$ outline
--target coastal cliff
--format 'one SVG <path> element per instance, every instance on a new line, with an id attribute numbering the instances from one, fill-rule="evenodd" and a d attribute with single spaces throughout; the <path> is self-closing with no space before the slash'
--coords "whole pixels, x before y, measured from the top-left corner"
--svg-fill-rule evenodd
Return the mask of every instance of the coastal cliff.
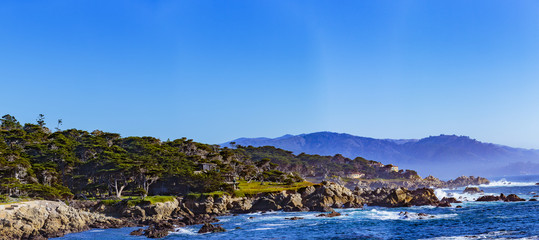
<path id="1" fill-rule="evenodd" d="M 0 239 L 4 240 L 13 239 L 43 239 L 62 236 L 68 233 L 84 231 L 93 228 L 97 228 L 122 227 L 132 225 L 130 222 L 96 213 L 92 213 L 84 211 L 68 206 L 62 202 L 38 200 L 14 204 L 2 205 L 0 209 Z"/>

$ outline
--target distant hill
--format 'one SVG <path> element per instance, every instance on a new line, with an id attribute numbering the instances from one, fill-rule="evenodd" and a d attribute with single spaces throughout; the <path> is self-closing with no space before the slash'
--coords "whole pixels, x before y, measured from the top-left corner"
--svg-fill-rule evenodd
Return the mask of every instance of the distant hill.
<path id="1" fill-rule="evenodd" d="M 516 148 L 489 143 L 481 142 L 466 136 L 447 135 L 433 136 L 421 139 L 379 139 L 355 136 L 348 134 L 328 132 L 319 132 L 310 134 L 292 135 L 286 135 L 276 138 L 240 138 L 221 145 L 230 147 L 230 142 L 234 142 L 239 145 L 246 146 L 272 146 L 291 151 L 297 154 L 304 152 L 309 154 L 330 155 L 341 154 L 346 157 L 353 158 L 359 156 L 367 159 L 396 164 L 401 168 L 414 169 L 424 176 L 430 174 L 443 178 L 451 178 L 462 175 L 503 176 L 508 175 L 539 174 L 539 150 Z"/>

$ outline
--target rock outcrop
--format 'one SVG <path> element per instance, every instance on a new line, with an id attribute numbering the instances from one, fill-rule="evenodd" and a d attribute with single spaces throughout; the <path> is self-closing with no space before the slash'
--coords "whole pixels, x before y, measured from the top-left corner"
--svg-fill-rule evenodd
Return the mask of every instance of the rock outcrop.
<path id="1" fill-rule="evenodd" d="M 484 191 L 479 189 L 479 187 L 466 187 L 463 192 L 464 193 L 475 194 L 480 193 L 484 193 Z"/>
<path id="2" fill-rule="evenodd" d="M 369 206 L 396 207 L 401 207 L 418 206 L 427 205 L 438 206 L 440 202 L 434 193 L 434 190 L 429 188 L 424 188 L 413 190 L 411 191 L 405 188 L 389 189 L 384 188 L 375 190 L 363 192 L 361 195 Z"/>
<path id="3" fill-rule="evenodd" d="M 476 201 L 484 202 L 485 201 L 498 201 L 511 202 L 524 201 L 526 200 L 519 197 L 515 194 L 510 194 L 507 196 L 506 197 L 503 193 L 499 195 L 501 196 L 489 195 L 487 195 L 479 197 Z"/>
<path id="4" fill-rule="evenodd" d="M 444 181 L 432 176 L 429 176 L 423 179 L 413 179 L 393 180 L 389 181 L 385 180 L 361 180 L 351 181 L 345 184 L 348 188 L 353 189 L 357 187 L 362 188 L 366 188 L 371 190 L 379 188 L 398 188 L 403 187 L 409 189 L 428 188 L 432 187 L 439 188 L 455 188 L 468 186 L 473 185 L 488 184 L 489 180 L 485 178 L 480 177 L 468 176 L 462 176 L 455 179 L 454 180 Z"/>
<path id="5" fill-rule="evenodd" d="M 226 231 L 222 226 L 218 225 L 213 225 L 209 223 L 205 223 L 198 232 L 199 233 L 209 233 L 224 232 Z"/>
<path id="6" fill-rule="evenodd" d="M 384 188 L 373 190 L 357 188 L 353 191 L 340 184 L 329 182 L 323 182 L 296 190 L 268 193 L 262 193 L 256 196 L 240 197 L 232 197 L 228 195 L 178 198 L 167 202 L 152 204 L 146 202 L 133 206 L 126 201 L 121 201 L 114 203 L 99 201 L 72 201 L 70 207 L 61 202 L 37 201 L 33 204 L 26 204 L 12 213 L 8 214 L 1 212 L 3 220 L 0 220 L 0 235 L 7 239 L 49 237 L 54 237 L 73 232 L 77 232 L 95 228 L 121 227 L 134 224 L 150 226 L 145 230 L 136 230 L 131 233 L 135 235 L 144 235 L 151 238 L 160 238 L 165 236 L 176 228 L 188 225 L 204 224 L 203 232 L 213 232 L 225 230 L 221 227 L 210 224 L 218 221 L 216 216 L 234 213 L 262 212 L 279 210 L 288 211 L 314 211 L 325 212 L 322 216 L 333 217 L 340 215 L 334 208 L 359 208 L 366 204 L 371 206 L 394 207 L 419 206 L 423 205 L 444 206 L 449 205 L 449 201 L 441 202 L 437 199 L 432 188 L 422 188 L 414 190 L 403 188 L 390 189 Z M 517 199 L 511 196 L 511 200 Z"/>
<path id="7" fill-rule="evenodd" d="M 76 209 L 60 202 L 37 200 L 16 204 L 16 208 L 9 210 L 2 209 L 0 219 L 0 239 L 35 239 L 57 237 L 63 236 L 68 233 L 84 231 L 93 228 L 116 228 L 132 225 L 128 222 L 120 219 L 105 216 L 102 214 L 92 213 Z"/>

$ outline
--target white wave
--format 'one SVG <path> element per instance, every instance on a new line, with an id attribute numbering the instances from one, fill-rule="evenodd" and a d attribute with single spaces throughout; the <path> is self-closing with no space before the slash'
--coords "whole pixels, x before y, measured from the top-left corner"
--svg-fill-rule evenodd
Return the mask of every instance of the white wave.
<path id="1" fill-rule="evenodd" d="M 457 216 L 457 214 L 446 214 L 430 215 L 422 216 L 418 213 L 412 212 L 407 212 L 406 214 L 402 212 L 389 211 L 373 209 L 372 210 L 363 212 L 366 218 L 377 220 L 423 220 L 432 219 L 451 218 Z"/>
<path id="2" fill-rule="evenodd" d="M 258 231 L 271 230 L 275 228 L 257 228 L 248 230 L 246 231 Z"/>
<path id="3" fill-rule="evenodd" d="M 272 227 L 279 226 L 283 226 L 288 225 L 283 223 L 279 224 L 273 223 L 268 223 L 263 225 L 264 226 Z"/>
<path id="4" fill-rule="evenodd" d="M 461 201 L 465 202 L 466 201 L 474 201 L 478 198 L 485 195 L 486 194 L 475 194 L 465 193 L 445 192 L 449 189 L 435 189 L 434 192 L 436 196 L 439 200 L 441 200 L 445 197 L 453 197 L 458 200 Z"/>
<path id="5" fill-rule="evenodd" d="M 508 187 L 527 186 L 532 186 L 536 185 L 536 182 L 516 182 L 508 181 L 504 178 L 502 179 L 497 181 L 493 181 L 488 184 L 482 184 L 477 186 L 482 187 Z"/>
<path id="6" fill-rule="evenodd" d="M 192 235 L 196 235 L 199 233 L 194 231 L 196 230 L 191 228 L 179 227 L 181 228 L 176 228 L 174 232 L 170 232 L 170 234 L 175 234 Z"/>
<path id="7" fill-rule="evenodd" d="M 430 238 L 428 239 L 435 240 L 458 240 L 479 239 L 508 239 L 503 237 L 505 236 L 509 236 L 515 233 L 514 231 L 493 231 L 495 232 L 490 232 L 482 234 L 475 235 L 455 236 L 447 236 Z M 532 240 L 539 239 L 539 236 L 533 236 L 529 237 L 523 238 L 518 238 L 523 240 L 526 239 Z M 513 239 L 515 238 L 511 238 L 509 239 Z"/>
<path id="8" fill-rule="evenodd" d="M 90 232 L 94 233 L 98 232 L 102 232 L 106 231 L 101 229 L 97 229 L 95 230 L 91 230 L 87 232 Z"/>

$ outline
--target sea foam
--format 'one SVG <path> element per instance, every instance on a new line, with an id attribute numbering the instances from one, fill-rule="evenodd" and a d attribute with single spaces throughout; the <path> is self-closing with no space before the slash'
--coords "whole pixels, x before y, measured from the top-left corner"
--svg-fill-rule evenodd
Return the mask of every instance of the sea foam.
<path id="1" fill-rule="evenodd" d="M 536 185 L 536 182 L 519 182 L 507 181 L 507 180 L 503 178 L 503 179 L 497 181 L 493 181 L 488 184 L 482 184 L 478 186 L 481 187 L 508 187 L 527 186 L 532 186 Z"/>

